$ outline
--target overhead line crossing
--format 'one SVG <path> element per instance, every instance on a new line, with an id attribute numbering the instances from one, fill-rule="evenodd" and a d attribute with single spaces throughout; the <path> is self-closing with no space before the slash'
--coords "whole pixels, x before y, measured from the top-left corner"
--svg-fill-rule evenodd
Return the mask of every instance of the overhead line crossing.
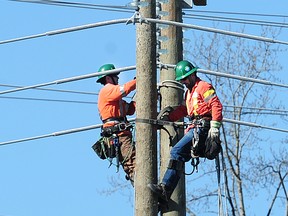
<path id="1" fill-rule="evenodd" d="M 28 141 L 32 141 L 33 140 L 46 138 L 56 136 L 65 135 L 73 133 L 85 131 L 99 128 L 103 125 L 101 124 L 96 124 L 98 125 L 94 125 L 78 128 L 70 129 L 56 132 L 48 134 L 36 136 L 20 139 L 8 141 L 0 142 L 0 146 L 2 146 L 17 143 Z M 247 126 L 271 130 L 288 133 L 288 130 L 266 126 L 261 125 L 249 122 L 233 120 L 234 119 L 229 119 L 223 118 L 223 122 L 242 125 Z M 175 123 L 171 122 L 167 122 L 167 124 L 174 124 L 177 126 L 182 126 L 186 123 L 182 122 L 177 122 Z M 134 122 L 132 121 L 138 120 L 136 118 L 132 118 L 127 120 L 130 122 Z M 153 121 L 157 122 L 157 119 Z"/>
<path id="2" fill-rule="evenodd" d="M 252 35 L 241 33 L 223 30 L 214 28 L 198 26 L 196 25 L 188 24 L 172 21 L 162 20 L 149 18 L 145 18 L 139 17 L 139 14 L 133 14 L 132 18 L 128 18 L 106 21 L 95 23 L 78 26 L 62 29 L 50 31 L 43 33 L 27 36 L 11 39 L 0 41 L 0 45 L 3 44 L 15 42 L 25 40 L 37 38 L 47 36 L 51 36 L 71 32 L 98 27 L 109 25 L 124 23 L 128 24 L 131 23 L 135 24 L 136 23 L 147 23 L 147 22 L 160 24 L 171 25 L 191 29 L 222 34 L 227 35 L 238 37 L 266 42 L 273 43 L 277 43 L 285 45 L 288 45 L 288 42 L 284 41 L 277 40 L 270 38 L 259 36 Z"/>

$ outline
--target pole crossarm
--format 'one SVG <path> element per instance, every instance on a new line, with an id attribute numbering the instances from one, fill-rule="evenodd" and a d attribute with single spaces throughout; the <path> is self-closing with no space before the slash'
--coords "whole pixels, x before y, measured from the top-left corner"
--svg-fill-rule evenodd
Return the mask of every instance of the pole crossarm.
<path id="1" fill-rule="evenodd" d="M 265 80 L 263 80 L 252 78 L 236 75 L 224 73 L 216 71 L 201 69 L 197 69 L 197 73 L 198 72 L 211 75 L 215 75 L 216 76 L 230 78 L 239 80 L 244 81 L 252 82 L 267 85 L 281 87 L 288 88 L 288 85 L 286 84 L 276 83 Z M 175 68 L 176 66 L 177 65 L 169 64 L 164 64 L 169 68 Z"/>
<path id="2" fill-rule="evenodd" d="M 173 21 L 162 20 L 149 18 L 146 18 L 146 21 L 153 23 L 155 23 L 167 25 L 174 25 L 180 27 L 194 29 L 208 32 L 212 32 L 221 34 L 239 37 L 255 40 L 267 42 L 272 43 L 277 43 L 281 44 L 288 45 L 288 42 L 284 41 L 276 40 L 271 38 L 267 38 L 265 37 L 252 35 L 241 33 L 229 31 L 213 28 L 200 26 L 189 24 L 182 23 Z"/>
<path id="3" fill-rule="evenodd" d="M 0 92 L 0 95 L 14 92 L 21 91 L 29 89 L 37 88 L 50 85 L 59 84 L 76 81 L 80 80 L 85 79 L 91 78 L 103 75 L 115 74 L 116 73 L 133 70 L 136 69 L 136 66 L 129 66 L 127 67 L 119 68 L 111 70 L 107 70 L 107 71 L 93 73 L 84 75 L 67 78 L 57 80 L 50 82 L 39 84 L 23 87 L 7 90 Z"/>

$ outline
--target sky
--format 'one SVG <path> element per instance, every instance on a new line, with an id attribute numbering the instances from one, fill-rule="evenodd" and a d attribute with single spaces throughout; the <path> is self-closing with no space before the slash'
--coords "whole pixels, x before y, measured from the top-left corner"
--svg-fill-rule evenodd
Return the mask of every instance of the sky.
<path id="1" fill-rule="evenodd" d="M 116 173 L 116 167 L 109 167 L 109 163 L 98 158 L 91 147 L 99 137 L 99 129 L 95 129 L 61 136 L 56 136 L 24 142 L 0 146 L 0 216 L 80 216 L 104 215 L 132 216 L 134 211 L 133 206 L 133 192 L 131 188 L 107 195 L 111 186 L 110 179 L 114 178 L 125 184 L 123 172 Z M 0 75 L 0 91 L 13 89 L 4 85 L 19 86 L 27 86 L 55 81 L 61 79 L 93 73 L 104 63 L 113 63 L 117 68 L 136 65 L 136 58 L 135 25 L 118 24 L 57 35 L 42 37 L 10 43 L 0 44 Z M 42 90 L 28 90 L 0 95 L 0 119 L 1 142 L 43 135 L 65 130 L 93 125 L 101 123 L 97 112 L 97 94 L 102 86 L 95 83 L 95 77 L 69 83 L 47 86 L 48 89 L 67 90 L 79 93 L 72 93 Z M 116 19 L 130 18 L 134 13 L 117 12 L 57 6 L 0 0 L 0 41 L 37 34 L 41 34 L 49 31 Z M 211 1 L 207 0 L 207 7 L 195 7 L 191 10 L 239 12 L 287 15 L 288 1 L 282 0 L 276 2 L 260 0 L 249 1 L 245 0 L 235 2 L 226 0 Z M 122 0 L 98 1 L 91 1 L 85 0 L 81 2 L 94 4 L 123 6 L 130 3 Z M 131 71 L 120 74 L 120 84 L 136 75 L 135 71 Z M 245 33 L 259 35 L 258 28 L 249 27 Z M 278 36 L 278 40 L 287 41 L 287 29 L 284 33 Z M 212 27 L 211 21 L 201 22 L 201 26 Z M 200 24 L 199 20 L 183 20 L 190 24 Z M 283 63 L 287 57 L 287 52 L 278 57 Z M 255 210 L 252 215 L 261 215 L 261 210 Z M 24 98 L 34 98 L 47 100 L 28 100 Z M 282 73 L 286 73 L 287 68 L 285 64 Z M 82 94 L 78 92 L 88 92 L 92 94 Z"/>

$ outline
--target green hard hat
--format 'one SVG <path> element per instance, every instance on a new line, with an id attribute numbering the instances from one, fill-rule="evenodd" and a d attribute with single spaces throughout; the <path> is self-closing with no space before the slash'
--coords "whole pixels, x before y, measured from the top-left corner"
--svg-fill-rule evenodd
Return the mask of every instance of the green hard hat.
<path id="1" fill-rule="evenodd" d="M 102 72 L 115 69 L 115 66 L 112 64 L 104 64 L 106 65 L 102 65 L 99 69 L 98 72 Z M 99 75 L 97 80 L 95 81 L 99 83 L 100 83 L 102 78 L 103 78 L 107 75 Z M 116 73 L 117 75 L 120 73 Z"/>
<path id="2" fill-rule="evenodd" d="M 181 61 L 176 64 L 175 72 L 176 70 L 176 81 L 178 81 L 185 78 L 191 74 L 197 71 L 198 67 L 194 67 L 189 61 L 185 60 Z"/>

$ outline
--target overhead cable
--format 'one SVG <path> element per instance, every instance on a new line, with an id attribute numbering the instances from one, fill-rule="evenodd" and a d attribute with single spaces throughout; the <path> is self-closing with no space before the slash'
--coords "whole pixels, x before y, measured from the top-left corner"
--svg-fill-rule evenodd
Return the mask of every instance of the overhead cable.
<path id="1" fill-rule="evenodd" d="M 285 45 L 288 45 L 288 42 L 284 41 L 277 40 L 270 38 L 259 36 L 252 35 L 241 33 L 229 31 L 213 28 L 206 27 L 188 24 L 172 21 L 165 20 L 161 20 L 149 18 L 145 18 L 148 22 L 161 24 L 172 25 L 181 27 L 194 29 L 204 31 L 216 33 L 233 36 L 244 38 L 261 41 L 272 43 L 277 43 Z"/>
<path id="2" fill-rule="evenodd" d="M 43 33 L 27 36 L 11 39 L 0 41 L 0 45 L 2 44 L 14 42 L 31 39 L 47 36 L 51 36 L 55 35 L 60 34 L 77 31 L 87 29 L 104 26 L 109 25 L 117 24 L 121 23 L 125 23 L 130 19 L 116 19 L 118 20 L 113 20 L 100 22 L 96 23 L 89 24 L 73 27 L 62 29 L 50 31 Z"/>
<path id="3" fill-rule="evenodd" d="M 172 25 L 181 27 L 194 29 L 204 31 L 217 33 L 227 35 L 246 38 L 249 39 L 267 42 L 272 43 L 277 43 L 281 44 L 288 45 L 288 42 L 284 41 L 276 40 L 275 39 L 258 36 L 241 33 L 229 31 L 213 28 L 199 26 L 172 21 L 163 20 L 148 18 L 144 18 L 137 16 L 132 15 L 132 18 L 127 19 L 123 19 L 113 20 L 95 23 L 72 27 L 58 30 L 50 31 L 44 33 L 28 36 L 11 39 L 0 41 L 0 45 L 2 44 L 14 42 L 46 36 L 50 36 L 60 34 L 76 31 L 92 28 L 109 25 L 123 23 L 129 24 L 130 23 L 134 23 L 132 24 L 139 23 L 148 22 L 161 24 Z"/>
<path id="4" fill-rule="evenodd" d="M 102 75 L 112 74 L 115 73 L 127 71 L 136 69 L 136 66 L 127 66 L 129 67 L 120 68 L 102 72 L 98 72 L 90 74 L 79 76 L 68 78 L 58 80 L 46 83 L 38 84 L 9 90 L 1 91 L 0 90 L 0 95 L 24 90 L 37 88 L 50 85 L 66 83 L 67 82 L 77 81 L 80 80 L 95 77 Z M 288 85 L 275 83 L 269 81 L 246 77 L 235 75 L 224 73 L 208 70 L 200 69 L 196 70 L 201 73 L 213 75 L 221 77 L 223 77 L 235 79 L 243 81 L 247 81 L 266 85 L 281 87 L 288 88 Z M 171 68 L 175 68 L 175 65 L 171 64 L 166 64 L 164 65 Z"/>
<path id="5" fill-rule="evenodd" d="M 222 106 L 231 108 L 246 109 L 250 109 L 255 110 L 266 111 L 279 112 L 283 112 L 288 113 L 288 110 L 276 109 L 266 108 L 252 107 L 242 106 L 228 105 L 224 105 Z"/>
<path id="6" fill-rule="evenodd" d="M 284 17 L 288 18 L 288 15 L 274 14 L 269 14 L 253 13 L 237 12 L 218 11 L 212 11 L 202 10 L 187 9 L 183 9 L 186 10 L 191 11 L 193 10 L 193 14 L 194 12 L 199 13 L 206 13 L 204 14 L 210 13 L 221 14 L 221 15 L 225 14 L 236 15 L 255 16 L 259 16 L 274 17 L 278 17 L 282 18 L 280 17 L 286 18 Z"/>
<path id="7" fill-rule="evenodd" d="M 44 135 L 42 135 L 31 137 L 20 139 L 8 141 L 0 142 L 0 146 L 28 141 L 32 141 L 33 140 L 46 138 L 56 136 L 65 135 L 73 133 L 85 131 L 99 128 L 103 125 L 101 124 L 96 124 L 98 125 L 94 125 L 78 128 L 70 129 L 52 133 Z M 229 119 L 224 118 L 223 121 L 224 122 L 235 124 L 243 125 L 253 127 L 271 130 L 288 133 L 288 130 L 277 128 L 265 126 L 249 122 L 240 121 Z M 143 121 L 137 121 L 137 118 L 132 118 L 127 121 L 132 122 L 134 121 L 142 123 L 148 123 L 157 124 L 158 120 L 147 119 L 146 118 L 147 122 Z M 182 125 L 186 125 L 185 124 L 184 122 L 175 122 L 176 126 Z M 173 122 L 167 122 L 168 125 L 173 124 Z M 163 123 L 166 121 L 160 121 Z M 141 120 L 145 120 L 145 119 L 138 119 Z"/>
<path id="8" fill-rule="evenodd" d="M 270 81 L 257 79 L 253 78 L 245 77 L 237 75 L 230 74 L 218 72 L 210 70 L 201 69 L 197 69 L 198 72 L 207 74 L 219 76 L 228 78 L 237 79 L 242 81 L 246 81 L 250 82 L 263 84 L 265 85 L 276 86 L 281 87 L 288 88 L 288 85 L 284 84 L 275 83 Z"/>
<path id="9" fill-rule="evenodd" d="M 103 5 L 86 3 L 74 2 L 60 1 L 56 1 L 48 0 L 50 1 L 40 0 L 9 0 L 11 1 L 28 3 L 32 3 L 48 5 L 59 6 L 72 7 L 76 8 L 91 9 L 103 10 L 107 11 L 120 12 L 132 12 L 135 8 L 131 6 L 123 6 L 107 5 Z"/>
<path id="10" fill-rule="evenodd" d="M 227 17 L 210 16 L 204 15 L 186 14 L 182 17 L 187 18 L 194 19 L 205 20 L 223 22 L 237 23 L 244 24 L 260 25 L 263 26 L 263 25 L 268 26 L 274 27 L 287 28 L 288 26 L 288 24 L 286 23 L 274 22 L 259 20 L 243 19 Z"/>
<path id="11" fill-rule="evenodd" d="M 9 93 L 26 90 L 29 89 L 37 88 L 50 85 L 59 84 L 76 81 L 84 79 L 91 78 L 103 75 L 113 74 L 136 69 L 136 66 L 129 66 L 127 67 L 119 68 L 102 72 L 98 72 L 84 75 L 73 77 L 62 79 L 50 82 L 23 87 L 9 90 L 3 91 L 0 92 L 0 95 L 3 94 Z"/>
<path id="12" fill-rule="evenodd" d="M 251 82 L 256 83 L 273 86 L 284 87 L 284 88 L 288 88 L 288 85 L 284 84 L 274 83 L 269 81 L 256 79 L 254 78 L 245 77 L 237 75 L 229 74 L 215 71 L 202 69 L 197 69 L 197 73 L 198 72 L 206 74 L 214 75 L 216 76 L 230 78 L 239 80 L 243 81 L 247 81 Z M 162 64 L 170 68 L 174 68 L 177 66 L 173 64 Z"/>
<path id="13" fill-rule="evenodd" d="M 93 105 L 97 104 L 97 102 L 89 101 L 91 102 L 87 101 L 71 100 L 67 100 L 51 99 L 38 98 L 24 97 L 14 97 L 0 96 L 0 98 L 5 99 L 9 99 L 24 100 L 37 101 L 54 102 L 58 102 L 71 103 L 88 104 L 93 104 Z"/>
<path id="14" fill-rule="evenodd" d="M 288 130 L 286 129 L 277 128 L 271 127 L 266 126 L 253 123 L 249 122 L 240 121 L 236 120 L 223 118 L 223 122 L 231 123 L 236 124 L 248 126 L 253 127 L 259 128 L 272 130 L 282 132 L 288 133 Z"/>
<path id="15" fill-rule="evenodd" d="M 44 98 L 20 97 L 0 96 L 0 98 L 4 99 L 21 100 L 35 101 L 54 102 L 74 103 L 85 104 L 89 104 L 94 105 L 98 103 L 95 101 L 89 101 L 69 100 L 65 100 Z M 288 110 L 274 109 L 267 108 L 251 107 L 239 106 L 235 106 L 227 105 L 223 104 L 223 107 L 229 108 L 257 110 L 259 111 L 250 112 L 253 113 L 257 113 L 261 112 L 262 115 L 263 113 L 264 111 L 265 113 L 263 114 L 271 115 L 288 115 Z M 175 87 L 175 86 L 171 86 L 164 84 L 159 86 L 162 87 L 170 87 L 175 88 Z M 183 88 L 177 87 L 176 88 L 180 90 L 183 90 Z M 233 112 L 235 111 L 226 110 L 226 112 Z M 246 114 L 249 112 L 244 112 L 244 110 L 242 113 Z M 132 98 L 128 96 L 127 96 L 127 98 Z"/>
<path id="16" fill-rule="evenodd" d="M 58 92 L 67 93 L 82 94 L 94 95 L 98 95 L 98 93 L 92 92 L 81 91 L 69 90 L 59 89 L 43 88 L 33 88 L 37 90 L 51 91 Z M 24 86 L 12 85 L 4 84 L 0 84 L 0 86 L 5 87 L 21 88 Z"/>

